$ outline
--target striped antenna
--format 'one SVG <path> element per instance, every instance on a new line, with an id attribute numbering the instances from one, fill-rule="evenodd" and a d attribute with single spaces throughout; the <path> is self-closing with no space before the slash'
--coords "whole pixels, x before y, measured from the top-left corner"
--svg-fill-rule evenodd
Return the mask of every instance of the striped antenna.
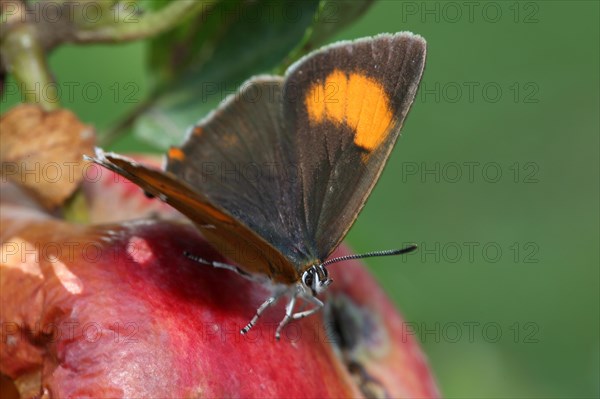
<path id="1" fill-rule="evenodd" d="M 361 254 L 348 255 L 334 258 L 328 260 L 321 265 L 323 266 L 327 266 L 331 264 L 354 259 L 361 259 L 371 257 L 388 256 L 392 256 L 406 254 L 414 251 L 418 248 L 416 244 L 411 244 L 405 248 L 399 249 L 387 250 L 377 251 Z"/>

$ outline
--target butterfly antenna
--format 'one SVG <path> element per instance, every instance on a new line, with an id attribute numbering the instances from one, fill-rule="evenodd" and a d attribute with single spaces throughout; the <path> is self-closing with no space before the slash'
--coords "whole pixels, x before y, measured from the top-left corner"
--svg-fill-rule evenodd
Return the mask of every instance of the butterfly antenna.
<path id="1" fill-rule="evenodd" d="M 386 250 L 370 252 L 362 254 L 347 255 L 330 259 L 323 263 L 322 266 L 327 266 L 334 263 L 350 260 L 357 259 L 361 259 L 371 257 L 388 256 L 392 256 L 406 254 L 414 251 L 418 248 L 416 244 L 411 244 L 404 248 L 400 249 Z"/>

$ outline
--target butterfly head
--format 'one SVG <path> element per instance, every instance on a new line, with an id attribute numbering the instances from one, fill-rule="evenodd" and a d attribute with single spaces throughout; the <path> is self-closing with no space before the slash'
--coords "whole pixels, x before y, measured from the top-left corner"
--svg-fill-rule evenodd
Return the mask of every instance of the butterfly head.
<path id="1" fill-rule="evenodd" d="M 308 268 L 302 275 L 302 282 L 306 289 L 310 289 L 314 296 L 318 295 L 320 293 L 325 291 L 326 289 L 333 281 L 329 276 L 326 267 L 322 264 L 315 264 Z"/>

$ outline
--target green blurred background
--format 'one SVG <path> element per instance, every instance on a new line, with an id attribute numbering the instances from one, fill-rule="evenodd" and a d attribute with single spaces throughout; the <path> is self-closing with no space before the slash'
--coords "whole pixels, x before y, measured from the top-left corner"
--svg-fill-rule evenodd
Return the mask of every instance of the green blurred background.
<path id="1" fill-rule="evenodd" d="M 445 398 L 586 398 L 599 396 L 599 86 L 599 3 L 595 1 L 481 2 L 418 2 L 389 0 L 376 3 L 359 22 L 337 34 L 331 41 L 404 30 L 421 34 L 428 42 L 428 60 L 420 91 L 385 173 L 347 239 L 357 252 L 396 247 L 403 242 L 417 242 L 422 250 L 403 259 L 377 259 L 369 262 L 375 275 L 404 314 L 412 333 L 421 341 Z M 99 84 L 102 94 L 97 97 L 91 89 L 86 98 L 78 88 L 62 103 L 76 112 L 82 120 L 104 130 L 143 100 L 150 90 L 151 77 L 145 66 L 147 46 L 141 42 L 115 46 L 63 47 L 54 52 L 49 62 L 60 83 Z M 111 148 L 122 151 L 140 151 L 149 147 L 129 138 L 117 141 Z M 7 93 L 2 104 L 3 111 L 17 102 L 19 95 Z"/>

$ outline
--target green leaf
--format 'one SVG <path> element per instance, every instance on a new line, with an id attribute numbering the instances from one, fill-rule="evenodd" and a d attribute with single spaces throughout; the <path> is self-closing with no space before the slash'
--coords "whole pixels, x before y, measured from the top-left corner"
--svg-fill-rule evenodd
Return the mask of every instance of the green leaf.
<path id="1" fill-rule="evenodd" d="M 297 48 L 292 51 L 279 67 L 279 73 L 283 73 L 288 66 L 303 55 L 313 50 L 325 42 L 336 33 L 349 25 L 359 18 L 374 4 L 375 0 L 322 0 L 317 14 L 316 14 L 314 23 L 308 28 L 304 38 Z"/>
<path id="2" fill-rule="evenodd" d="M 335 33 L 340 30 L 346 27 L 356 20 L 366 12 L 376 0 L 323 0 L 315 23 L 313 26 L 313 31 L 310 40 L 304 45 L 311 50 L 322 43 Z"/>
<path id="3" fill-rule="evenodd" d="M 154 39 L 151 44 L 150 55 L 150 65 L 159 84 L 152 99 L 145 106 L 144 112 L 135 120 L 133 127 L 137 136 L 162 149 L 181 142 L 188 128 L 216 107 L 228 94 L 233 94 L 240 84 L 253 75 L 281 70 L 281 65 L 287 65 L 324 40 L 338 29 L 347 25 L 367 9 L 373 0 L 312 0 L 277 2 L 270 0 L 225 0 L 206 7 L 196 18 Z"/>

